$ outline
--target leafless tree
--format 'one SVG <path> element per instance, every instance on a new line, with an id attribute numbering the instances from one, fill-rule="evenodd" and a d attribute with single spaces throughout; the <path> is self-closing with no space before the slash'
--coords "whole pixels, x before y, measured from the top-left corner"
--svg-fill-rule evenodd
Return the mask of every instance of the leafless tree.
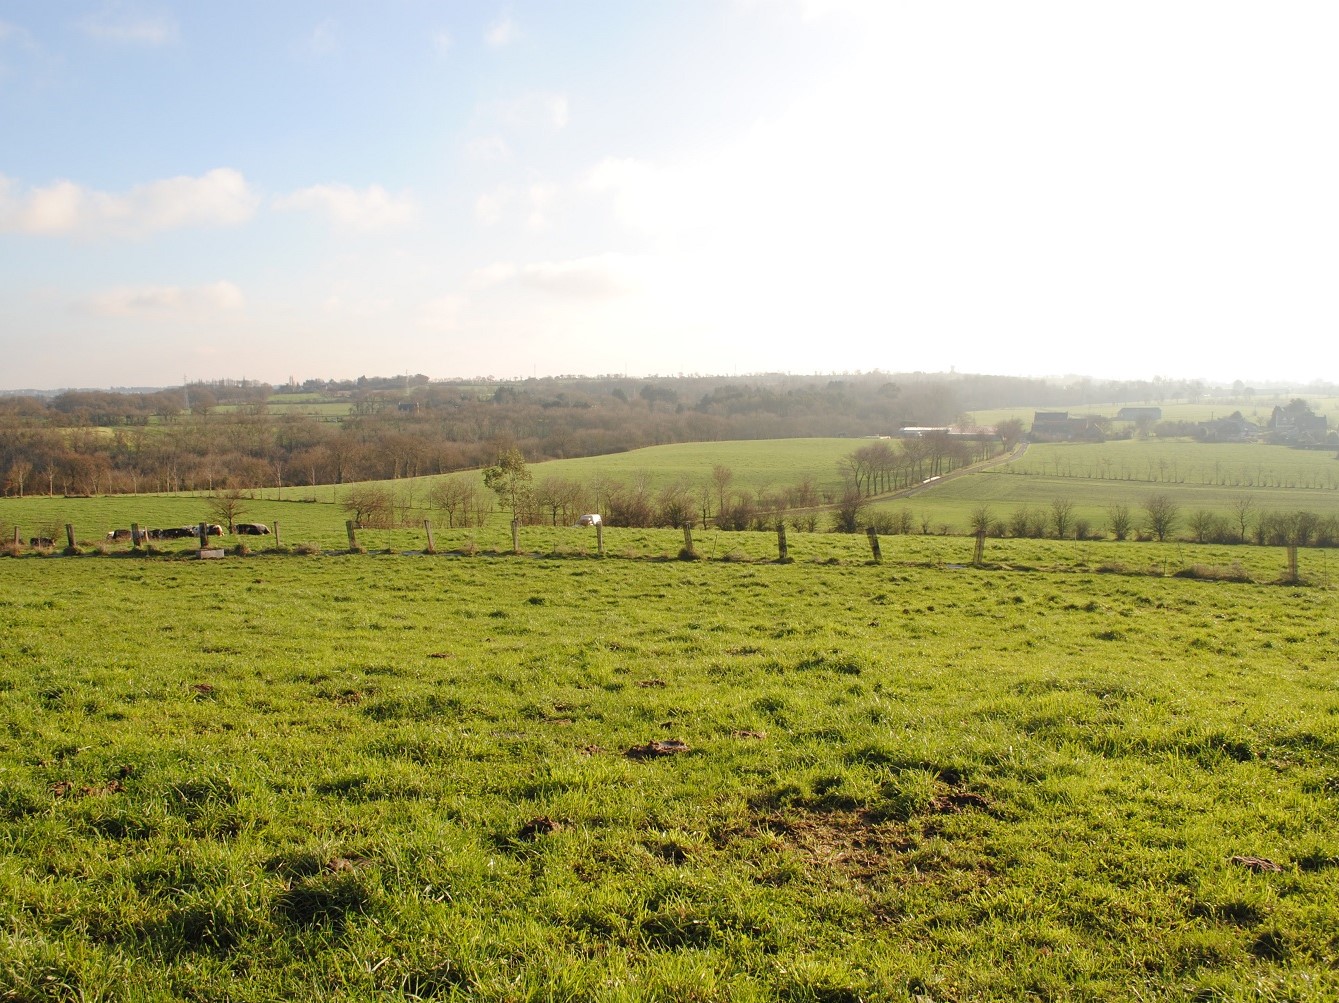
<path id="1" fill-rule="evenodd" d="M 1070 499 L 1063 497 L 1055 497 L 1051 503 L 1051 522 L 1056 538 L 1063 539 L 1068 537 L 1073 515 L 1074 504 Z"/>
<path id="2" fill-rule="evenodd" d="M 1132 518 L 1128 506 L 1123 504 L 1114 504 L 1107 509 L 1107 525 L 1117 541 L 1123 541 L 1127 539 L 1132 528 Z"/>
<path id="3" fill-rule="evenodd" d="M 1179 508 L 1169 494 L 1155 493 L 1144 498 L 1143 507 L 1148 518 L 1149 528 L 1159 541 L 1163 541 L 1174 532 L 1179 516 Z"/>

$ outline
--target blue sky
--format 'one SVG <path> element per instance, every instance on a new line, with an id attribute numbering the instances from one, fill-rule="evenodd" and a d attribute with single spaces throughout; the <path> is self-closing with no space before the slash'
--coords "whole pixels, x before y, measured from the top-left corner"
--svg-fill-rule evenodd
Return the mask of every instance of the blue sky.
<path id="1" fill-rule="evenodd" d="M 1335 381 L 1339 266 L 1339 9 L 1330 3 L 823 0 L 313 3 L 0 2 L 0 388 L 169 384 L 223 376 L 270 380 L 425 372 L 430 377 L 908 370 Z"/>

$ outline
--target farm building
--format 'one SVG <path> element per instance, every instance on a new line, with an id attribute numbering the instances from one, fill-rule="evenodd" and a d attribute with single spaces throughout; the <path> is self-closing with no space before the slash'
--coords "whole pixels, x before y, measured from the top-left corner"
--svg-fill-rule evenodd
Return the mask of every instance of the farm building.
<path id="1" fill-rule="evenodd" d="M 1325 443 L 1329 424 L 1324 415 L 1316 415 L 1305 401 L 1299 399 L 1291 401 L 1287 406 L 1276 406 L 1273 410 L 1268 426 L 1271 438 L 1276 442 L 1291 445 L 1315 445 Z"/>
<path id="2" fill-rule="evenodd" d="M 1117 421 L 1140 423 L 1145 422 L 1156 422 L 1162 420 L 1162 408 L 1155 406 L 1127 406 L 1120 409 L 1115 417 Z"/>
<path id="3" fill-rule="evenodd" d="M 1245 419 L 1239 411 L 1227 417 L 1198 423 L 1197 437 L 1206 442 L 1227 442 L 1236 443 L 1257 441 L 1260 433 L 1260 427 L 1255 423 Z"/>
<path id="4" fill-rule="evenodd" d="M 1102 419 L 1089 416 L 1071 417 L 1068 411 L 1056 412 L 1043 412 L 1039 411 L 1034 413 L 1034 419 L 1029 439 L 1034 442 L 1093 441 L 1104 441 L 1106 437 L 1102 424 Z"/>

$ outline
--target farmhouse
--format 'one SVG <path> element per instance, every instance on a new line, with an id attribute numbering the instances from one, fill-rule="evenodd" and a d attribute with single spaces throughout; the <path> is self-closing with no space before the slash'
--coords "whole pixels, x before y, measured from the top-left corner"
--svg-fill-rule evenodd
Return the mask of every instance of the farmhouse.
<path id="1" fill-rule="evenodd" d="M 1071 417 L 1067 411 L 1055 412 L 1045 412 L 1039 411 L 1034 413 L 1034 421 L 1029 437 L 1032 442 L 1090 441 L 1100 442 L 1105 440 L 1105 434 L 1099 419 L 1089 416 Z"/>
<path id="2" fill-rule="evenodd" d="M 1260 429 L 1258 425 L 1244 418 L 1239 410 L 1228 417 L 1198 423 L 1196 436 L 1204 442 L 1220 442 L 1231 443 L 1254 442 L 1258 440 Z"/>
<path id="3" fill-rule="evenodd" d="M 1150 423 L 1160 421 L 1162 417 L 1162 408 L 1155 406 L 1127 406 L 1120 409 L 1115 417 L 1117 421 L 1140 423 Z"/>
<path id="4" fill-rule="evenodd" d="M 1302 446 L 1324 444 L 1329 426 L 1324 415 L 1316 415 L 1305 401 L 1297 399 L 1284 406 L 1276 406 L 1273 410 L 1268 426 L 1272 440 L 1279 443 Z"/>

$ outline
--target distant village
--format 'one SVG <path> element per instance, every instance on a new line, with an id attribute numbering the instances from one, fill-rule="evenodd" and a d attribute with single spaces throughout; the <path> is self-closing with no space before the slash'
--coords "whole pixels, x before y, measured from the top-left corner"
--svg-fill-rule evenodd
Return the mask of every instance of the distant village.
<path id="1" fill-rule="evenodd" d="M 1133 406 L 1121 408 L 1114 418 L 1088 415 L 1072 415 L 1067 411 L 1036 411 L 1028 438 L 1033 442 L 1098 442 L 1148 433 L 1162 437 L 1192 437 L 1200 441 L 1218 443 L 1245 443 L 1264 442 L 1303 448 L 1332 448 L 1339 444 L 1339 432 L 1329 430 L 1326 416 L 1316 414 L 1304 400 L 1296 399 L 1286 405 L 1274 407 L 1268 422 L 1263 426 L 1244 417 L 1239 410 L 1225 417 L 1198 422 L 1180 421 L 1164 422 L 1161 408 L 1156 406 Z"/>

